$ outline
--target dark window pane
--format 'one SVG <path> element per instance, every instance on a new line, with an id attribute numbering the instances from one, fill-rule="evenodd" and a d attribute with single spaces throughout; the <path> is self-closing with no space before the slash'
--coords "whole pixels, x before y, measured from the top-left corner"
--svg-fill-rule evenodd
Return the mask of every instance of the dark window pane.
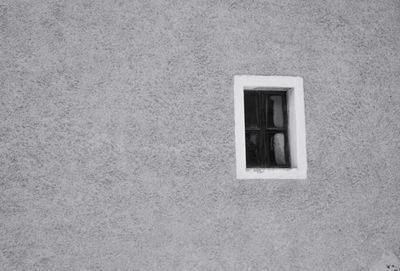
<path id="1" fill-rule="evenodd" d="M 246 91 L 244 92 L 245 110 L 245 127 L 248 128 L 259 128 L 258 123 L 258 105 L 257 107 L 258 101 L 258 93 L 254 91 Z"/>
<path id="2" fill-rule="evenodd" d="M 287 164 L 286 160 L 285 149 L 285 138 L 283 133 L 277 133 L 273 135 L 272 140 L 272 151 L 273 159 L 272 159 L 275 163 L 276 166 L 283 166 Z"/>
<path id="3" fill-rule="evenodd" d="M 283 105 L 282 96 L 277 95 L 273 95 L 266 98 L 266 111 L 267 117 L 266 115 L 267 123 L 267 127 L 274 128 L 282 128 L 284 123 L 283 120 Z"/>
<path id="4" fill-rule="evenodd" d="M 246 132 L 246 167 L 249 168 L 255 167 L 259 167 L 259 154 L 260 150 L 258 149 L 259 143 L 259 136 L 257 132 Z"/>

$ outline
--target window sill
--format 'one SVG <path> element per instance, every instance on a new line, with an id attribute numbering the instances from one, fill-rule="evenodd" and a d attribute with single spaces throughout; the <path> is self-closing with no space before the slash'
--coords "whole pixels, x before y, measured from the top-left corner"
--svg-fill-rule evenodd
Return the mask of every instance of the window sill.
<path id="1" fill-rule="evenodd" d="M 243 171 L 239 172 L 237 172 L 237 178 L 240 179 L 305 179 L 307 178 L 307 174 L 306 170 L 297 168 L 247 168 Z"/>

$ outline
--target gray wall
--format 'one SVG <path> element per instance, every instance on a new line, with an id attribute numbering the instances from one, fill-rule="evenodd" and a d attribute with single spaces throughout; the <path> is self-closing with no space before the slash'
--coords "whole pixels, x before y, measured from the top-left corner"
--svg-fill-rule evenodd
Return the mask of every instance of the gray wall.
<path id="1" fill-rule="evenodd" d="M 400 5 L 399 1 L 301 1 L 138 1 L 2 1 L 0 7 L 0 81 L 0 270 L 342 270 L 364 270 L 387 249 L 400 254 Z M 309 183 L 268 181 L 243 181 L 235 179 L 233 76 L 239 74 L 303 76 L 305 84 L 306 121 Z"/>

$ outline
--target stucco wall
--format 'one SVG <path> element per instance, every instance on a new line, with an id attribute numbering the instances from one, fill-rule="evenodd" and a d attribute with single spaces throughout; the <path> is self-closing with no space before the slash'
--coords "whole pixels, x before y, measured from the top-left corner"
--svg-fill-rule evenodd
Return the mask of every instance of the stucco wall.
<path id="1" fill-rule="evenodd" d="M 83 1 L 27 1 L 1 0 L 0 8 L 0 270 L 337 270 L 364 270 L 387 249 L 400 254 L 400 4 L 397 0 L 378 1 L 344 0 L 322 1 Z M 235 178 L 233 94 L 233 78 L 235 74 L 290 75 L 304 77 L 309 183 L 268 181 L 242 181 Z"/>

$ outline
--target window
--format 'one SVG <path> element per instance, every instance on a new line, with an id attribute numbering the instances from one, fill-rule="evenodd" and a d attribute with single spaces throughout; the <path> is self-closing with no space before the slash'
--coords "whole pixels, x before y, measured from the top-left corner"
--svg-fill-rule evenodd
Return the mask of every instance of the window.
<path id="1" fill-rule="evenodd" d="M 290 168 L 288 141 L 287 116 L 286 95 L 286 89 L 278 91 L 270 91 L 244 90 L 244 97 L 245 125 L 246 155 L 246 168 L 273 168 L 275 167 Z"/>
<path id="2" fill-rule="evenodd" d="M 302 78 L 296 77 L 272 76 L 235 76 L 234 82 L 235 94 L 235 128 L 236 146 L 237 178 L 242 179 L 306 179 L 307 163 L 306 157 L 303 82 Z"/>

